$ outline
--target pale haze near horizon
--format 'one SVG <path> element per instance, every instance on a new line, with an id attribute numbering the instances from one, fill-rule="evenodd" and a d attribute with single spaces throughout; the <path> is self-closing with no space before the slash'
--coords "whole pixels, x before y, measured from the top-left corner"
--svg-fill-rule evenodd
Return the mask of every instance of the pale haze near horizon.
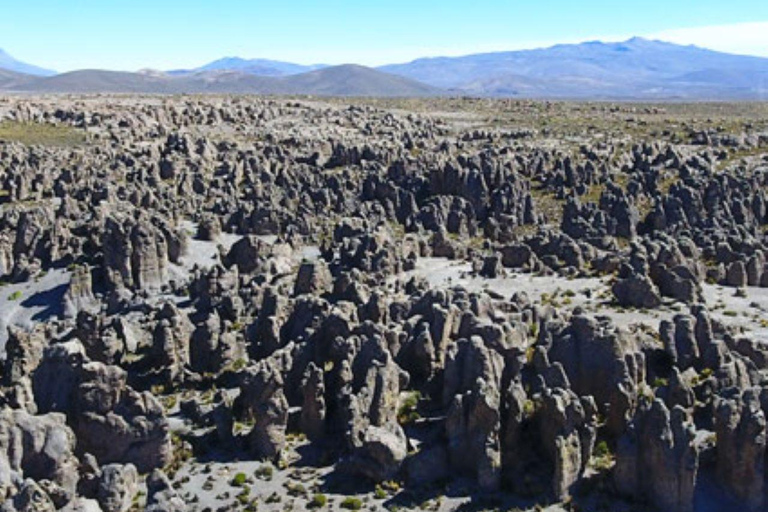
<path id="1" fill-rule="evenodd" d="M 768 57 L 768 20 L 768 2 L 737 0 L 726 3 L 713 1 L 685 2 L 653 0 L 616 3 L 593 0 L 578 2 L 559 0 L 538 3 L 491 0 L 477 0 L 468 8 L 466 3 L 455 0 L 412 2 L 397 0 L 375 5 L 348 0 L 273 2 L 226 0 L 218 2 L 167 0 L 160 5 L 149 0 L 98 2 L 91 0 L 30 0 L 3 6 L 0 21 L 0 47 L 19 60 L 59 71 L 90 68 L 122 70 L 193 68 L 223 57 L 264 58 L 306 64 L 320 63 L 329 64 L 354 63 L 371 66 L 410 61 L 417 58 L 527 49 L 595 40 L 620 41 L 635 36 L 697 46 L 732 53 Z"/>

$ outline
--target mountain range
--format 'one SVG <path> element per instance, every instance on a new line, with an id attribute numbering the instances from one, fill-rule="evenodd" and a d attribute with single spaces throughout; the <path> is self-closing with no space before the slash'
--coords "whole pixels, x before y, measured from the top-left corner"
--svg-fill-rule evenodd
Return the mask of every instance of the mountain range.
<path id="1" fill-rule="evenodd" d="M 59 74 L 15 60 L 0 49 L 0 91 L 13 92 L 79 93 L 104 92 L 147 93 L 237 93 L 346 96 L 413 96 L 458 95 L 566 99 L 668 99 L 692 100 L 715 99 L 768 99 L 768 58 L 733 55 L 700 48 L 638 38 L 634 38 L 623 42 L 611 43 L 597 41 L 530 50 L 477 54 L 460 57 L 423 58 L 407 63 L 387 65 L 375 69 L 356 65 L 304 65 L 265 59 L 224 58 L 194 69 L 161 71 L 122 72 L 99 70 L 83 70 Z"/>
<path id="2" fill-rule="evenodd" d="M 55 75 L 56 72 L 19 61 L 14 58 L 3 50 L 0 48 L 0 70 L 7 71 L 35 76 L 48 76 Z"/>
<path id="3" fill-rule="evenodd" d="M 198 72 L 213 71 L 240 71 L 249 74 L 261 76 L 285 76 L 303 73 L 324 68 L 329 66 L 323 64 L 309 65 L 303 65 L 287 62 L 264 59 L 245 59 L 237 57 L 227 57 L 212 62 L 198 68 L 191 70 L 175 70 L 169 71 L 169 74 L 176 75 L 185 75 Z"/>

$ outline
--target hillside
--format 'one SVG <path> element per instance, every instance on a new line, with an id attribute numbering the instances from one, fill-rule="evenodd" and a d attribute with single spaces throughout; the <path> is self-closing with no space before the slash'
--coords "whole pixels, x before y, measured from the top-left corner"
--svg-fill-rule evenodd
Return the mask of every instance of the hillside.
<path id="1" fill-rule="evenodd" d="M 199 93 L 265 94 L 284 95 L 297 94 L 335 96 L 425 96 L 439 93 L 438 89 L 410 79 L 355 65 L 344 65 L 283 77 L 263 77 L 241 72 L 225 71 L 198 72 L 185 75 L 172 75 L 157 73 L 134 73 L 97 70 L 84 70 L 65 73 L 51 77 L 32 77 L 22 80 L 10 73 L 8 79 L 0 78 L 0 89 L 10 91 L 57 93 L 146 93 L 150 94 Z"/>
<path id="2" fill-rule="evenodd" d="M 768 89 L 768 59 L 727 54 L 699 48 L 637 38 L 619 43 L 590 42 L 572 45 L 559 45 L 542 49 L 480 54 L 464 56 L 419 59 L 409 63 L 384 66 L 379 69 L 438 87 L 459 90 L 479 95 L 543 97 L 643 97 L 725 98 L 758 97 Z"/>

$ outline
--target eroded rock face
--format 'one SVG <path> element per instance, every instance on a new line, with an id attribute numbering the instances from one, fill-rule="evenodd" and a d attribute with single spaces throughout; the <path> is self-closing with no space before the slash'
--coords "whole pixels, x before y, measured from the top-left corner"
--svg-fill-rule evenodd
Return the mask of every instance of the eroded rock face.
<path id="1" fill-rule="evenodd" d="M 697 448 L 694 444 L 695 431 L 692 425 L 687 421 L 685 412 L 680 406 L 669 411 L 659 399 L 650 403 L 644 402 L 627 432 L 618 441 L 616 456 L 615 481 L 618 490 L 640 501 L 644 501 L 662 510 L 694 511 L 693 498 L 699 461 Z"/>
<path id="2" fill-rule="evenodd" d="M 605 321 L 599 322 L 584 316 L 573 316 L 569 325 L 553 329 L 549 358 L 553 361 L 561 364 L 574 390 L 581 395 L 594 397 L 598 408 L 606 414 L 606 426 L 613 435 L 618 435 L 623 432 L 637 405 L 639 384 L 645 380 L 645 359 L 636 338 L 620 331 Z"/>
<path id="3" fill-rule="evenodd" d="M 348 412 L 345 439 L 350 449 L 350 456 L 342 462 L 345 470 L 378 482 L 393 478 L 398 472 L 407 453 L 406 436 L 397 421 L 397 406 L 401 385 L 407 384 L 407 378 L 396 364 L 380 337 L 365 337 L 360 340 L 359 348 L 355 354 L 353 348 L 349 346 L 347 354 L 352 356 L 348 367 L 355 377 L 345 385 L 345 391 L 350 393 L 349 398 L 342 398 L 342 404 L 348 404 Z"/>
<path id="4" fill-rule="evenodd" d="M 301 415 L 301 429 L 311 440 L 318 440 L 322 439 L 325 433 L 326 408 L 325 399 L 325 387 L 323 377 L 323 370 L 317 367 L 314 363 L 310 363 L 305 374 L 303 382 L 303 399 Z"/>
<path id="5" fill-rule="evenodd" d="M 657 308 L 661 303 L 661 298 L 657 288 L 651 280 L 651 279 L 645 276 L 629 275 L 614 283 L 612 290 L 618 304 L 624 307 L 647 308 Z"/>
<path id="6" fill-rule="evenodd" d="M 723 485 L 738 501 L 744 510 L 762 510 L 766 502 L 765 475 L 766 425 L 765 415 L 761 405 L 758 390 L 749 389 L 740 397 L 721 400 L 715 412 L 715 426 L 717 438 L 717 463 L 716 470 L 717 478 Z"/>
<path id="7" fill-rule="evenodd" d="M 479 337 L 474 337 L 470 340 L 461 340 L 449 349 L 444 380 L 443 400 L 448 406 L 448 416 L 446 422 L 446 432 L 448 439 L 448 452 L 451 465 L 456 471 L 467 473 L 477 478 L 479 486 L 487 491 L 499 488 L 501 471 L 501 453 L 499 436 L 500 424 L 500 390 L 502 359 L 499 354 L 487 348 Z"/>
<path id="8" fill-rule="evenodd" d="M 168 478 L 161 470 L 156 469 L 147 477 L 147 505 L 145 509 L 148 512 L 184 512 L 188 510 L 187 504 L 178 494 L 173 488 L 172 484 Z"/>
<path id="9" fill-rule="evenodd" d="M 332 277 L 326 263 L 322 260 L 318 260 L 313 262 L 305 262 L 299 268 L 294 289 L 294 295 L 309 294 L 321 295 L 332 290 Z"/>
<path id="10" fill-rule="evenodd" d="M 539 420 L 543 445 L 549 456 L 554 469 L 551 486 L 552 492 L 556 499 L 561 500 L 569 497 L 571 487 L 577 482 L 585 470 L 594 446 L 596 435 L 596 407 L 593 401 L 587 399 L 582 401 L 572 392 L 557 387 L 554 391 L 543 393 Z"/>
<path id="11" fill-rule="evenodd" d="M 452 467 L 459 471 L 468 473 L 476 478 L 481 489 L 491 491 L 498 489 L 500 483 L 501 465 L 501 457 L 499 437 L 499 411 L 500 399 L 497 388 L 479 378 L 474 385 L 461 394 L 456 396 L 450 406 L 446 424 L 449 457 Z"/>
<path id="12" fill-rule="evenodd" d="M 73 341 L 49 347 L 33 376 L 33 385 L 37 406 L 40 412 L 60 412 L 67 415 L 68 421 L 80 442 L 76 445 L 79 453 L 91 453 L 102 463 L 131 462 L 142 472 L 167 463 L 170 458 L 170 441 L 167 422 L 160 403 L 148 392 L 139 393 L 126 384 L 127 373 L 119 367 L 88 361 L 79 342 Z"/>
<path id="13" fill-rule="evenodd" d="M 254 424 L 248 437 L 248 444 L 251 452 L 256 458 L 275 460 L 280 454 L 285 444 L 285 434 L 288 418 L 288 404 L 283 391 L 284 382 L 280 367 L 265 360 L 255 368 L 247 373 L 241 385 L 241 400 L 244 411 L 244 417 L 251 420 Z"/>
<path id="14" fill-rule="evenodd" d="M 182 242 L 171 232 L 158 227 L 145 215 L 135 219 L 125 216 L 110 216 L 105 219 L 102 245 L 105 249 L 103 262 L 111 286 L 117 288 L 124 287 L 137 290 L 159 289 L 166 280 L 169 260 L 173 255 L 172 246 L 181 246 Z"/>
<path id="15" fill-rule="evenodd" d="M 30 478 L 23 481 L 17 494 L 10 500 L 6 504 L 9 510 L 20 512 L 54 512 L 56 507 L 49 495 L 46 493 L 36 481 Z"/>
<path id="16" fill-rule="evenodd" d="M 158 321 L 153 332 L 152 349 L 153 353 L 152 364 L 164 373 L 166 380 L 171 381 L 179 379 L 183 377 L 184 368 L 190 363 L 190 340 L 194 327 L 185 314 L 179 311 L 177 307 L 170 303 L 165 303 L 158 316 Z"/>
<path id="17" fill-rule="evenodd" d="M 39 415 L 31 415 L 21 410 L 3 409 L 0 413 L 0 487 L 5 494 L 10 490 L 18 478 L 30 482 L 49 480 L 59 487 L 68 500 L 74 497 L 79 477 L 78 472 L 78 461 L 74 453 L 76 441 L 75 433 L 67 426 L 65 417 L 61 414 L 54 413 Z M 33 503 L 40 502 L 40 506 L 47 507 L 46 498 L 38 497 L 42 492 L 31 483 L 25 485 L 26 491 L 22 490 L 17 500 L 25 507 L 31 507 Z"/>
<path id="18" fill-rule="evenodd" d="M 92 276 L 89 268 L 85 266 L 76 266 L 72 273 L 69 286 L 63 300 L 64 304 L 64 314 L 72 317 L 76 316 L 78 312 L 95 309 L 97 305 L 92 288 Z"/>
<path id="19" fill-rule="evenodd" d="M 139 490 L 139 476 L 135 466 L 131 464 L 124 465 L 116 464 L 110 464 L 101 468 L 101 476 L 97 493 L 98 501 L 101 508 L 104 512 L 127 512 L 133 505 L 133 499 Z"/>

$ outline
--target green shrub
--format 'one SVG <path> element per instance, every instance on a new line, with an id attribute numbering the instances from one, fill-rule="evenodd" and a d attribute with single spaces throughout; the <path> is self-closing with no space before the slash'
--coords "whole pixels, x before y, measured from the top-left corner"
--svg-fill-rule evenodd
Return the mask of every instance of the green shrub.
<path id="1" fill-rule="evenodd" d="M 22 298 L 22 292 L 18 290 L 16 291 L 12 293 L 7 297 L 9 301 L 16 301 Z"/>
<path id="2" fill-rule="evenodd" d="M 325 494 L 315 494 L 312 498 L 308 504 L 308 508 L 322 508 L 327 505 L 328 499 Z"/>
<path id="3" fill-rule="evenodd" d="M 240 493 L 236 496 L 236 498 L 240 504 L 245 505 L 250 501 L 250 488 L 246 487 L 244 487 Z"/>
<path id="4" fill-rule="evenodd" d="M 535 402 L 531 399 L 527 399 L 524 403 L 523 410 L 525 416 L 529 417 L 533 415 L 536 411 L 537 406 Z"/>
<path id="5" fill-rule="evenodd" d="M 231 366 L 231 369 L 236 372 L 237 372 L 243 369 L 247 366 L 247 361 L 243 358 L 239 358 L 233 362 Z"/>
<path id="6" fill-rule="evenodd" d="M 254 475 L 258 478 L 265 480 L 271 480 L 273 476 L 274 470 L 273 466 L 268 464 L 264 464 L 254 471 Z"/>
<path id="7" fill-rule="evenodd" d="M 247 477 L 245 473 L 240 472 L 235 475 L 231 481 L 231 485 L 237 487 L 241 487 L 245 485 L 247 480 Z"/>
<path id="8" fill-rule="evenodd" d="M 294 497 L 303 496 L 307 494 L 306 488 L 300 483 L 288 482 L 284 485 L 289 495 Z"/>
<path id="9" fill-rule="evenodd" d="M 539 329 L 539 323 L 534 321 L 530 324 L 529 325 L 529 329 L 528 333 L 530 338 L 535 339 L 539 338 L 538 337 Z"/>
<path id="10" fill-rule="evenodd" d="M 407 395 L 399 409 L 397 414 L 398 422 L 402 425 L 408 424 L 420 418 L 420 415 L 417 410 L 418 403 L 421 397 L 420 391 L 413 391 Z"/>
<path id="11" fill-rule="evenodd" d="M 361 510 L 363 503 L 359 498 L 353 497 L 347 497 L 341 502 L 340 506 L 345 509 L 352 510 Z"/>
<path id="12" fill-rule="evenodd" d="M 611 454 L 610 450 L 606 441 L 602 440 L 595 445 L 594 452 L 594 456 L 600 458 L 612 455 Z"/>

